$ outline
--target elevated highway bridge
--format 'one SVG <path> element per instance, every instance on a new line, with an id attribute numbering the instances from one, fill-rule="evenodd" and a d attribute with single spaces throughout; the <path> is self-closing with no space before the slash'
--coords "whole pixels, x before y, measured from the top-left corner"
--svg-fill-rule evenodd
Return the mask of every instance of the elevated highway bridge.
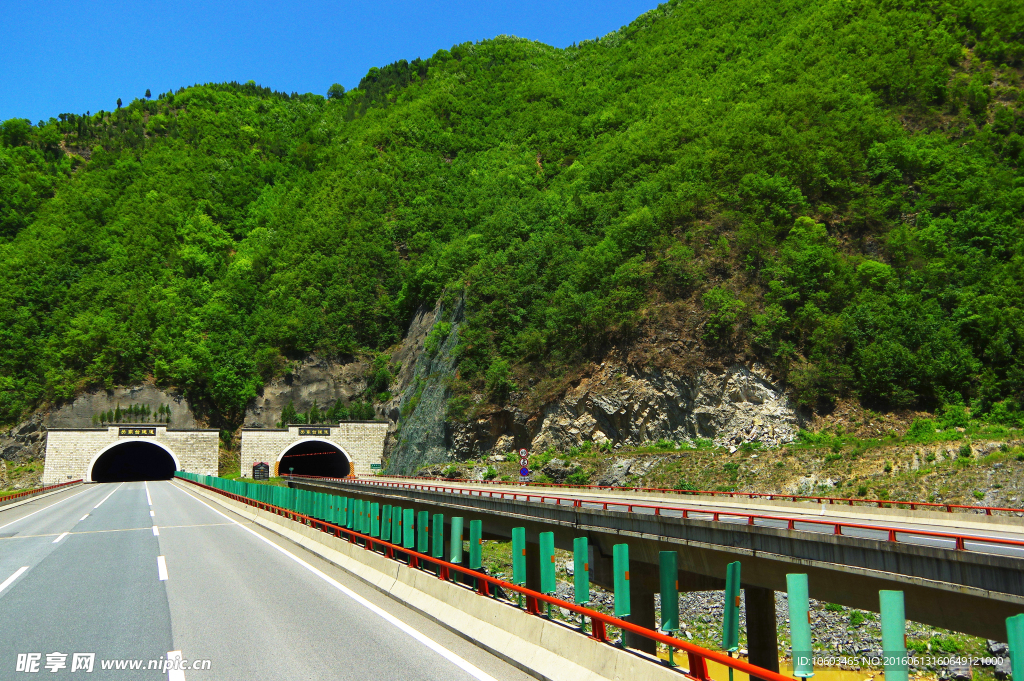
<path id="1" fill-rule="evenodd" d="M 378 477 L 344 480 L 295 476 L 289 483 L 300 488 L 397 505 L 483 521 L 484 538 L 509 541 L 513 527 L 526 527 L 528 555 L 536 552 L 539 532 L 553 531 L 557 548 L 571 550 L 575 537 L 586 536 L 592 549 L 592 580 L 611 589 L 613 544 L 629 544 L 634 623 L 654 628 L 654 595 L 658 589 L 658 552 L 672 550 L 679 553 L 679 590 L 721 589 L 728 562 L 741 560 L 752 664 L 778 669 L 774 591 L 786 591 L 786 573 L 808 573 L 811 598 L 877 612 L 879 589 L 903 590 L 908 619 L 995 640 L 1005 637 L 1005 618 L 1024 611 L 1024 519 L 1012 515 L 881 508 L 786 500 L 720 498 L 613 489 L 596 490 Z M 537 588 L 540 576 L 528 574 L 528 587 Z"/>

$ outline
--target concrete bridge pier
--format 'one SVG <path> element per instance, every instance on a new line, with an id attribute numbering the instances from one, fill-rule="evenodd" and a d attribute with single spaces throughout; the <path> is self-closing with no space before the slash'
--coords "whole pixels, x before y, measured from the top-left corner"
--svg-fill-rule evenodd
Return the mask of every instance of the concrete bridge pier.
<path id="1" fill-rule="evenodd" d="M 771 589 L 750 585 L 744 585 L 745 607 L 746 612 L 748 660 L 752 664 L 775 672 L 779 672 L 779 665 L 775 592 Z"/>

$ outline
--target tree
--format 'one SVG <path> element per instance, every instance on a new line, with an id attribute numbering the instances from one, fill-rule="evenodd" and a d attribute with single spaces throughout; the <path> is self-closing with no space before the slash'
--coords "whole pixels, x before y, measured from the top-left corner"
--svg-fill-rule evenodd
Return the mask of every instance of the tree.
<path id="1" fill-rule="evenodd" d="M 151 90 L 147 88 L 145 95 L 146 99 L 151 99 Z"/>
<path id="2" fill-rule="evenodd" d="M 333 83 L 330 87 L 327 92 L 327 99 L 340 99 L 344 96 L 345 92 L 345 88 L 337 83 Z"/>
<path id="3" fill-rule="evenodd" d="M 294 406 L 293 400 L 289 402 L 282 410 L 281 418 L 278 424 L 278 428 L 286 428 L 289 423 L 295 423 L 297 420 L 298 414 Z"/>
<path id="4" fill-rule="evenodd" d="M 118 98 L 116 103 L 117 109 L 123 108 L 122 107 L 122 102 L 121 98 Z"/>

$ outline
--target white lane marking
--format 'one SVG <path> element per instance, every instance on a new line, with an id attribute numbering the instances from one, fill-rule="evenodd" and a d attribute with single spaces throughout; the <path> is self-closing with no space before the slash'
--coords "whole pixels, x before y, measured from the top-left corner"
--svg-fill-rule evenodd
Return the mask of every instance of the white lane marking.
<path id="1" fill-rule="evenodd" d="M 153 529 L 153 532 L 154 536 L 159 536 L 159 530 L 158 526 L 154 525 L 152 529 Z"/>
<path id="2" fill-rule="evenodd" d="M 148 486 L 148 482 L 144 481 L 145 491 L 146 491 L 147 501 L 149 506 L 152 506 L 152 502 L 149 489 Z"/>
<path id="3" fill-rule="evenodd" d="M 149 513 L 151 517 L 155 517 L 155 515 L 154 511 L 150 510 Z"/>
<path id="4" fill-rule="evenodd" d="M 200 499 L 173 484 L 173 486 L 262 541 L 308 570 L 361 605 L 465 671 L 480 681 L 498 681 L 477 667 L 366 599 L 344 586 L 328 575 L 264 537 L 250 528 L 227 516 Z"/>
<path id="5" fill-rule="evenodd" d="M 53 541 L 54 544 L 59 542 L 69 534 L 69 532 L 64 532 L 64 533 L 60 535 L 55 539 Z"/>
<path id="6" fill-rule="evenodd" d="M 157 556 L 158 574 L 158 579 L 161 581 L 166 581 L 168 578 L 167 570 L 164 556 Z"/>
<path id="7" fill-rule="evenodd" d="M 115 492 L 125 483 L 121 483 L 121 484 L 113 490 L 102 500 L 93 508 L 99 508 L 100 504 L 101 505 Z"/>
<path id="8" fill-rule="evenodd" d="M 81 518 L 79 522 L 83 521 L 90 516 L 89 515 L 88 513 Z"/>
<path id="9" fill-rule="evenodd" d="M 13 574 L 2 583 L 0 583 L 0 593 L 13 582 L 22 574 L 29 569 L 27 565 L 26 567 L 22 567 Z"/>
<path id="10" fill-rule="evenodd" d="M 86 486 L 86 488 L 75 494 L 57 501 L 51 504 L 19 518 L 0 526 L 0 530 L 1 530 L 12 524 L 29 517 L 35 514 L 53 507 L 62 502 L 75 497 L 90 490 Z"/>
<path id="11" fill-rule="evenodd" d="M 173 667 L 168 669 L 168 681 L 185 681 L 184 671 L 179 668 L 173 668 L 179 664 L 182 659 L 182 651 L 169 651 L 167 654 L 167 660 L 177 663 L 173 665 Z"/>

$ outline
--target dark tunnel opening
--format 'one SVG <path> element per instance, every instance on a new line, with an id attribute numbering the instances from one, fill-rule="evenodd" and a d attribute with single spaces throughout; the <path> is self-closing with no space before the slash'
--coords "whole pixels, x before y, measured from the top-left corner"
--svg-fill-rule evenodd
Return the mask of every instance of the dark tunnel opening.
<path id="1" fill-rule="evenodd" d="M 116 482 L 171 479 L 176 469 L 175 461 L 167 451 L 153 443 L 132 441 L 119 444 L 106 451 L 93 465 L 91 478 L 93 482 Z"/>
<path id="2" fill-rule="evenodd" d="M 288 450 L 280 461 L 278 471 L 280 476 L 289 474 L 328 477 L 347 477 L 350 473 L 350 465 L 347 457 L 335 446 L 323 441 L 308 441 L 297 444 Z"/>

